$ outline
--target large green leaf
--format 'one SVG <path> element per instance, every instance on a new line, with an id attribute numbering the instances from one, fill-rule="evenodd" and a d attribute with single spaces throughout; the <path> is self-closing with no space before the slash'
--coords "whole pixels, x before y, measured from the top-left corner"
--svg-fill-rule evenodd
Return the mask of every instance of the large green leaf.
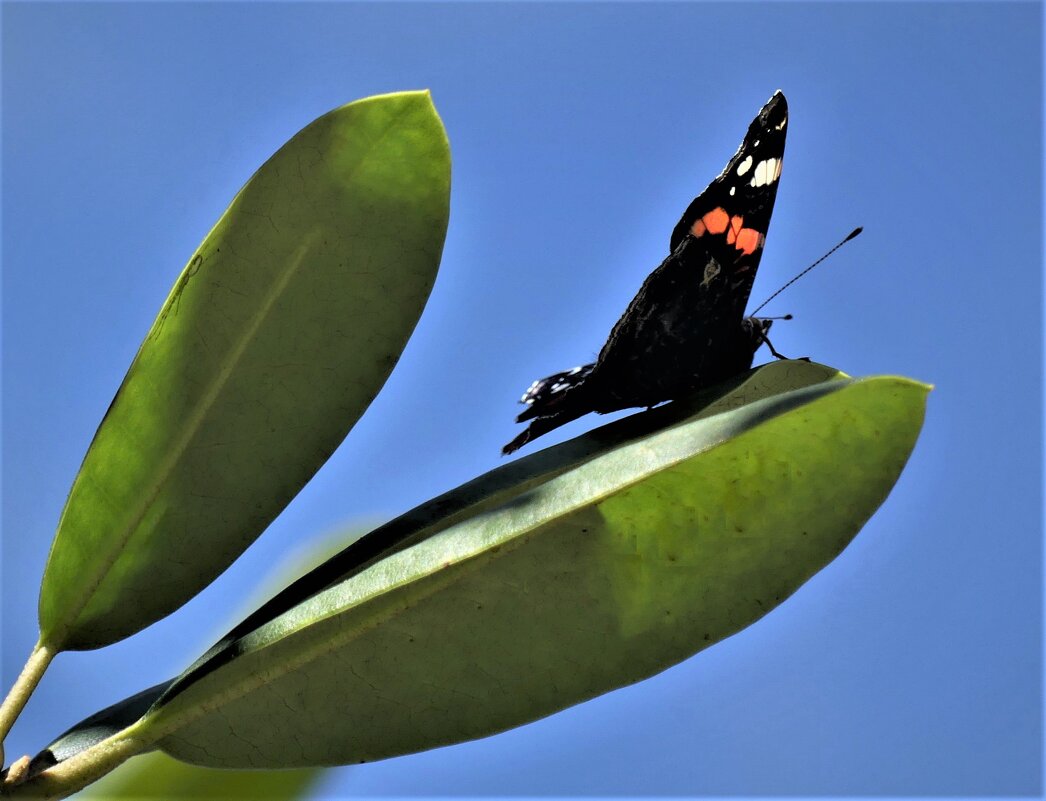
<path id="1" fill-rule="evenodd" d="M 144 341 L 94 439 L 70 493 L 47 564 L 40 598 L 41 641 L 52 650 L 94 648 L 127 636 L 179 607 L 222 572 L 265 528 L 332 453 L 384 383 L 416 323 L 435 278 L 448 219 L 450 168 L 447 138 L 427 91 L 366 98 L 323 115 L 297 134 L 256 172 L 192 256 Z"/>
<path id="2" fill-rule="evenodd" d="M 407 516 L 418 528 L 394 521 L 386 529 L 384 557 L 375 561 L 364 551 L 336 582 L 324 572 L 297 604 L 254 616 L 182 677 L 127 734 L 188 762 L 219 767 L 286 767 L 374 760 L 487 735 L 534 719 L 658 672 L 762 617 L 841 551 L 888 494 L 910 453 L 922 423 L 927 387 L 901 378 L 822 381 L 831 372 L 821 368 L 820 383 L 768 397 L 722 414 L 672 421 L 669 409 L 631 418 L 496 471 Z M 732 392 L 734 398 L 750 397 L 759 372 Z M 518 492 L 510 492 L 503 475 L 513 470 Z M 478 489 L 485 485 L 497 500 L 487 504 Z M 775 365 L 763 372 L 780 374 L 794 366 Z M 446 526 L 434 516 L 440 505 L 446 511 Z"/>
<path id="3" fill-rule="evenodd" d="M 775 362 L 736 377 L 685 400 L 631 416 L 489 472 L 406 513 L 375 530 L 287 587 L 241 622 L 176 681 L 179 689 L 233 654 L 237 639 L 265 624 L 326 587 L 346 579 L 376 561 L 431 536 L 464 519 L 480 515 L 510 501 L 514 497 L 613 448 L 685 420 L 702 418 L 740 407 L 755 400 L 846 376 L 824 365 L 802 361 Z"/>
<path id="4" fill-rule="evenodd" d="M 168 698 L 237 655 L 240 640 L 323 589 L 351 577 L 375 561 L 432 536 L 460 520 L 481 515 L 545 481 L 608 450 L 682 421 L 706 417 L 743 406 L 755 400 L 845 376 L 836 370 L 808 362 L 777 362 L 734 378 L 687 401 L 677 401 L 653 411 L 634 415 L 497 469 L 428 502 L 371 532 L 289 585 L 235 627 L 178 679 L 159 684 L 94 714 L 60 735 L 32 761 L 34 774 L 70 759 L 116 734 L 137 721 L 162 695 Z"/>

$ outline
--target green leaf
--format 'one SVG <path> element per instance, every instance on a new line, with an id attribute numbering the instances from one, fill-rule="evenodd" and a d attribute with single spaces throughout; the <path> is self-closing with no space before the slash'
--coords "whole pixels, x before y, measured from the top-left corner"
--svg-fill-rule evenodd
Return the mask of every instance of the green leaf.
<path id="1" fill-rule="evenodd" d="M 475 517 L 617 445 L 624 444 L 681 421 L 710 416 L 745 405 L 757 399 L 846 376 L 833 368 L 801 361 L 768 364 L 683 400 L 606 425 L 589 433 L 505 465 L 428 502 L 378 528 L 287 587 L 242 621 L 177 680 L 179 688 L 197 677 L 199 670 L 212 669 L 214 660 L 224 660 L 240 637 L 263 625 L 331 584 L 347 579 L 370 564 L 429 537 L 470 516 Z"/>
<path id="2" fill-rule="evenodd" d="M 833 371 L 787 363 L 759 370 L 730 393 L 734 401 L 752 397 L 754 385 L 799 369 L 820 383 L 764 398 L 720 414 L 673 421 L 685 404 L 632 417 L 484 476 L 363 538 L 338 582 L 324 572 L 297 604 L 253 616 L 182 677 L 133 728 L 133 736 L 187 762 L 218 767 L 287 767 L 375 760 L 488 735 L 527 722 L 658 672 L 759 619 L 837 555 L 886 497 L 909 455 L 921 427 L 928 387 L 903 378 L 824 381 Z M 359 549 L 371 538 L 385 544 L 381 560 Z M 518 493 L 506 486 L 511 473 Z"/>
<path id="3" fill-rule="evenodd" d="M 93 785 L 81 797 L 86 800 L 111 801 L 118 799 L 163 799 L 167 801 L 233 801 L 238 798 L 247 801 L 290 801 L 309 797 L 310 791 L 323 775 L 322 768 L 270 771 L 246 770 L 219 770 L 187 765 L 172 759 L 161 753 L 152 753 L 125 764 Z"/>
<path id="4" fill-rule="evenodd" d="M 408 92 L 365 99 L 334 110 L 311 123 L 270 158 L 246 184 L 189 261 L 145 339 L 91 445 L 67 501 L 46 568 L 40 599 L 41 641 L 56 650 L 96 648 L 129 635 L 176 609 L 214 579 L 256 538 L 329 457 L 383 385 L 415 325 L 435 279 L 448 219 L 450 164 L 446 135 L 427 92 Z"/>
<path id="5" fill-rule="evenodd" d="M 241 622 L 178 679 L 164 682 L 98 712 L 66 731 L 33 759 L 33 773 L 66 761 L 116 734 L 138 720 L 161 696 L 172 696 L 236 654 L 239 640 L 328 586 L 351 577 L 372 563 L 433 535 L 468 516 L 474 517 L 607 450 L 684 420 L 705 417 L 745 405 L 757 399 L 841 377 L 842 373 L 822 365 L 801 362 L 776 362 L 734 378 L 687 401 L 677 401 L 653 411 L 635 415 L 508 464 L 424 504 L 358 539 L 354 533 L 352 544 L 293 582 Z"/>

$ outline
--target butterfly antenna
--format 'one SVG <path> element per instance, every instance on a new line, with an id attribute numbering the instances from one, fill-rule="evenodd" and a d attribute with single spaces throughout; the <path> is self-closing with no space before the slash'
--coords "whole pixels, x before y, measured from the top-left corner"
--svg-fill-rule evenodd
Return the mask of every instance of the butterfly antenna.
<path id="1" fill-rule="evenodd" d="M 752 312 L 747 316 L 755 316 L 757 312 L 763 308 L 782 292 L 830 256 L 847 242 L 855 238 L 863 231 L 863 227 L 858 227 L 826 253 L 794 277 L 781 287 L 769 297 Z M 783 319 L 791 319 L 791 315 L 786 315 Z"/>

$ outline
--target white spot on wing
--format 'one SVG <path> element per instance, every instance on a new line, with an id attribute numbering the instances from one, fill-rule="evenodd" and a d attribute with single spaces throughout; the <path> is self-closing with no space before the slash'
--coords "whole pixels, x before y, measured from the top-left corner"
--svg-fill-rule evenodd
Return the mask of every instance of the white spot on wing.
<path id="1" fill-rule="evenodd" d="M 529 405 L 533 404 L 535 399 L 534 394 L 538 386 L 541 382 L 541 380 L 535 380 L 528 388 L 520 399 L 520 402 Z"/>
<path id="2" fill-rule="evenodd" d="M 729 196 L 734 196 L 736 191 L 736 187 L 732 186 L 731 185 L 729 192 Z"/>
<path id="3" fill-rule="evenodd" d="M 748 172 L 752 165 L 753 159 L 751 155 L 748 155 L 737 168 L 736 172 L 739 177 L 743 176 Z"/>
<path id="4" fill-rule="evenodd" d="M 750 182 L 750 186 L 755 187 L 760 187 L 772 183 L 777 180 L 780 175 L 781 169 L 781 160 L 772 158 L 761 162 L 756 167 L 753 176 Z"/>
<path id="5" fill-rule="evenodd" d="M 761 187 L 767 183 L 766 177 L 767 167 L 767 161 L 761 161 L 756 167 L 751 182 L 751 186 L 756 187 Z"/>

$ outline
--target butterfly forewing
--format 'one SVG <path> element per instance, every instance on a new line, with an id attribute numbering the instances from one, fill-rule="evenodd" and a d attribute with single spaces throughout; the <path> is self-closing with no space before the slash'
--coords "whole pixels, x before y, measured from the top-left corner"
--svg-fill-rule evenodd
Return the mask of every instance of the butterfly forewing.
<path id="1" fill-rule="evenodd" d="M 728 235 L 727 227 L 738 230 L 732 219 L 736 215 L 743 218 L 739 228 L 753 230 L 765 238 L 773 208 L 784 150 L 788 116 L 787 104 L 782 92 L 776 92 L 753 120 L 739 148 L 718 177 L 690 204 L 673 230 L 668 253 L 673 253 L 688 233 L 699 238 L 718 230 Z M 729 217 L 732 225 L 724 226 Z M 744 234 L 741 245 L 752 244 L 744 241 Z M 747 247 L 736 247 L 743 252 Z"/>
<path id="2" fill-rule="evenodd" d="M 591 411 L 603 413 L 676 399 L 749 368 L 768 325 L 743 324 L 744 311 L 763 249 L 781 171 L 788 116 L 784 95 L 777 91 L 751 123 L 740 146 L 721 174 L 690 204 L 672 232 L 669 256 L 653 271 L 612 330 L 595 363 L 534 382 L 522 399 L 528 406 L 518 421 L 533 419 L 531 426 L 504 449 L 506 453 L 565 423 Z"/>
<path id="3" fill-rule="evenodd" d="M 787 106 L 783 93 L 775 93 L 753 120 L 741 144 L 721 174 L 689 206 L 672 233 L 670 256 L 650 275 L 617 324 L 600 353 L 590 382 L 598 391 L 593 410 L 601 412 L 656 403 L 680 397 L 749 367 L 755 349 L 741 323 L 764 245 L 781 170 L 787 126 Z"/>

